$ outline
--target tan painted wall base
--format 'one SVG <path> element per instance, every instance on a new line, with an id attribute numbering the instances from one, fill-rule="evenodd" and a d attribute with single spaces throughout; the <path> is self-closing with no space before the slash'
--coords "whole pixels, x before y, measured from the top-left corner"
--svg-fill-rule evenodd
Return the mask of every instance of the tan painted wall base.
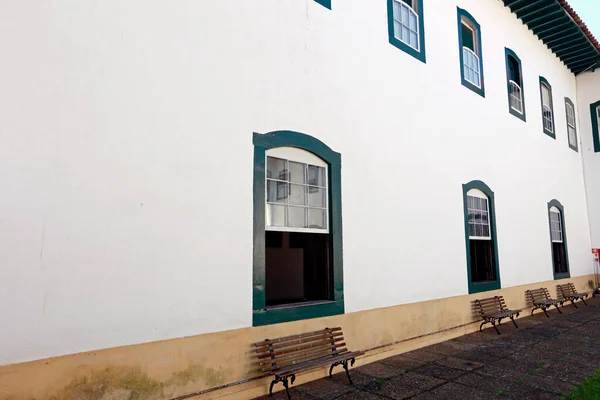
<path id="1" fill-rule="evenodd" d="M 158 342 L 100 350 L 17 364 L 0 366 L 0 400 L 62 400 L 170 399 L 233 383 L 232 386 L 191 397 L 197 399 L 226 398 L 231 400 L 252 398 L 268 393 L 269 379 L 250 379 L 259 375 L 252 356 L 250 344 L 267 338 L 287 335 L 334 326 L 342 326 L 349 349 L 364 349 L 368 353 L 357 360 L 356 366 L 376 361 L 380 359 L 473 332 L 479 328 L 478 318 L 471 310 L 472 299 L 502 294 L 510 308 L 527 308 L 524 292 L 528 288 L 548 287 L 553 295 L 557 281 L 548 281 L 534 284 L 506 288 L 481 294 L 467 295 L 358 312 L 331 317 L 242 329 Z M 593 287 L 594 275 L 589 275 L 563 280 L 574 283 L 579 290 L 589 290 Z M 296 385 L 325 376 L 329 370 L 325 368 L 297 377 Z"/>

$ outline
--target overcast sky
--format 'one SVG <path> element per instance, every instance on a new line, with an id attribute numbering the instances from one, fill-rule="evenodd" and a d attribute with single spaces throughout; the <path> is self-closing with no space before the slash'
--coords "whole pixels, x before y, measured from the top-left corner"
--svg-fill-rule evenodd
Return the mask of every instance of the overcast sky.
<path id="1" fill-rule="evenodd" d="M 586 24 L 587 26 L 598 40 L 600 40 L 600 0 L 568 0 L 568 2 L 578 14 Z"/>

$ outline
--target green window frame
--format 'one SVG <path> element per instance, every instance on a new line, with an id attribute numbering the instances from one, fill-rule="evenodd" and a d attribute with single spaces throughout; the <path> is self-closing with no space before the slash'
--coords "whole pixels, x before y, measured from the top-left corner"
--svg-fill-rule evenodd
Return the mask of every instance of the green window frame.
<path id="1" fill-rule="evenodd" d="M 469 294 L 478 293 L 492 290 L 501 289 L 501 284 L 497 241 L 494 192 L 483 182 L 479 180 L 474 180 L 462 185 L 463 192 L 464 222 L 465 235 L 468 287 Z M 478 283 L 472 281 L 471 264 L 471 254 L 469 228 L 467 193 L 473 189 L 479 190 L 487 196 L 488 200 L 489 210 L 490 232 L 495 260 L 495 272 L 496 280 Z"/>
<path id="2" fill-rule="evenodd" d="M 317 3 L 321 5 L 330 10 L 332 9 L 331 0 L 315 0 Z"/>
<path id="3" fill-rule="evenodd" d="M 578 153 L 578 139 L 576 119 L 576 113 L 574 103 L 567 97 L 565 97 L 565 112 L 567 128 L 567 139 L 569 147 L 570 148 Z M 571 139 L 570 132 L 571 128 L 573 130 L 574 138 L 574 144 L 571 143 Z M 570 106 L 573 112 L 572 121 L 569 115 L 569 108 Z"/>
<path id="4" fill-rule="evenodd" d="M 564 208 L 558 200 L 554 199 L 548 202 L 548 218 L 550 238 L 552 269 L 553 275 L 555 280 L 561 279 L 570 278 L 570 272 L 566 232 L 564 212 Z M 561 221 L 564 250 L 565 263 L 567 272 L 561 273 L 555 273 L 554 258 L 552 252 L 552 241 L 551 222 L 550 211 L 552 207 L 556 207 L 560 212 L 560 217 Z"/>
<path id="5" fill-rule="evenodd" d="M 387 0 L 388 26 L 388 31 L 389 43 L 420 61 L 426 64 L 425 28 L 424 30 L 424 15 L 423 0 Z M 394 26 L 394 3 L 400 4 L 407 4 L 418 15 L 418 33 L 419 47 L 417 50 L 396 37 Z M 412 6 L 416 5 L 416 9 Z"/>
<path id="6" fill-rule="evenodd" d="M 330 148 L 319 140 L 309 135 L 292 131 L 276 131 L 263 134 L 253 133 L 254 152 L 253 195 L 253 326 L 259 326 L 306 319 L 344 314 L 343 279 L 341 190 L 341 155 Z M 265 289 L 266 285 L 265 254 L 265 166 L 267 150 L 280 147 L 293 147 L 307 151 L 319 157 L 328 165 L 329 201 L 329 223 L 330 227 L 333 281 L 333 300 L 273 308 L 266 308 Z"/>
<path id="7" fill-rule="evenodd" d="M 481 31 L 481 27 L 473 16 L 465 10 L 457 7 L 457 15 L 458 37 L 460 65 L 461 81 L 462 85 L 485 98 L 485 91 Z M 477 73 L 480 87 L 476 85 L 477 77 Z M 473 68 L 476 64 L 478 68 L 478 72 Z M 472 35 L 465 34 L 469 29 Z M 465 74 L 465 70 L 470 71 Z"/>
<path id="8" fill-rule="evenodd" d="M 550 84 L 544 77 L 540 76 L 539 81 L 540 97 L 542 116 L 542 122 L 543 132 L 552 138 L 556 140 L 556 128 L 554 114 L 552 92 L 552 88 Z M 542 88 L 544 84 L 549 90 L 549 109 L 551 113 L 551 119 L 546 119 L 544 113 L 547 112 L 544 108 L 543 90 Z M 548 120 L 551 120 L 551 130 L 547 128 Z"/>
<path id="9" fill-rule="evenodd" d="M 592 133 L 594 148 L 594 152 L 600 152 L 600 142 L 599 121 L 600 101 L 590 104 L 590 112 L 592 127 Z"/>
<path id="10" fill-rule="evenodd" d="M 526 122 L 525 91 L 524 93 L 524 82 L 522 70 L 522 64 L 521 60 L 513 50 L 505 47 L 505 60 L 506 66 L 507 88 L 508 107 L 509 113 L 525 122 Z M 511 106 L 511 102 L 514 102 L 515 88 L 511 81 L 515 82 L 518 86 L 520 82 L 521 103 L 522 113 L 519 113 L 518 110 Z M 511 75 L 510 57 L 512 57 L 518 65 L 519 82 L 514 80 L 515 77 Z M 511 100 L 511 92 L 513 97 Z"/>

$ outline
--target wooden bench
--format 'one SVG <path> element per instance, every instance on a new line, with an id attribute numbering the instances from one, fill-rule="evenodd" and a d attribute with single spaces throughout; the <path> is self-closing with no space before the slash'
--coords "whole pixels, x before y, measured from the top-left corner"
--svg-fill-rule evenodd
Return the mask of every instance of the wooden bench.
<path id="1" fill-rule="evenodd" d="M 551 298 L 549 292 L 547 288 L 538 288 L 540 289 L 527 290 L 526 295 L 532 303 L 533 307 L 531 311 L 531 316 L 536 309 L 541 309 L 547 317 L 549 317 L 548 313 L 545 311 L 554 305 L 561 315 L 562 313 L 558 305 L 563 303 L 563 301 Z"/>
<path id="2" fill-rule="evenodd" d="M 514 318 L 519 316 L 521 310 L 511 310 L 506 307 L 505 302 L 502 296 L 495 296 L 490 298 L 480 299 L 475 300 L 474 303 L 484 321 L 480 326 L 480 331 L 482 330 L 482 326 L 487 323 L 491 323 L 499 335 L 500 333 L 496 325 L 497 321 L 499 326 L 503 318 L 510 318 L 514 325 L 518 328 Z"/>
<path id="3" fill-rule="evenodd" d="M 578 293 L 573 283 L 568 283 L 561 285 L 557 285 L 557 291 L 561 296 L 563 301 L 569 301 L 577 308 L 575 301 L 579 299 L 587 306 L 585 299 L 588 295 L 588 293 Z"/>
<path id="4" fill-rule="evenodd" d="M 288 379 L 291 379 L 291 385 L 295 380 L 296 374 L 330 365 L 329 375 L 331 378 L 333 369 L 336 365 L 342 365 L 349 381 L 352 384 L 347 364 L 354 366 L 355 357 L 365 354 L 361 351 L 350 352 L 346 347 L 341 326 L 274 339 L 268 339 L 254 344 L 260 369 L 266 376 L 275 376 L 271 383 L 269 392 L 272 396 L 273 385 L 282 381 L 289 399 L 291 399 L 288 386 Z"/>

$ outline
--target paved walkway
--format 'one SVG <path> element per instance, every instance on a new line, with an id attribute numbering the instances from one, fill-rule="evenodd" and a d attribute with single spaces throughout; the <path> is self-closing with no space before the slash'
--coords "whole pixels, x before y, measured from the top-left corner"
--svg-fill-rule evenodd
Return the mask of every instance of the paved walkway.
<path id="1" fill-rule="evenodd" d="M 519 330 L 515 328 L 509 320 L 500 327 L 501 335 L 497 335 L 493 328 L 385 359 L 364 366 L 350 369 L 354 384 L 350 386 L 343 371 L 332 378 L 326 378 L 291 388 L 292 400 L 312 400 L 323 399 L 356 400 L 410 399 L 414 400 L 437 399 L 560 399 L 560 393 L 569 391 L 600 367 L 600 299 L 590 299 L 587 307 L 582 304 L 576 310 L 570 303 L 564 307 L 562 315 L 553 309 L 547 319 L 541 311 L 536 311 L 535 316 L 518 319 Z M 287 398 L 284 391 L 260 399 L 282 400 Z"/>

